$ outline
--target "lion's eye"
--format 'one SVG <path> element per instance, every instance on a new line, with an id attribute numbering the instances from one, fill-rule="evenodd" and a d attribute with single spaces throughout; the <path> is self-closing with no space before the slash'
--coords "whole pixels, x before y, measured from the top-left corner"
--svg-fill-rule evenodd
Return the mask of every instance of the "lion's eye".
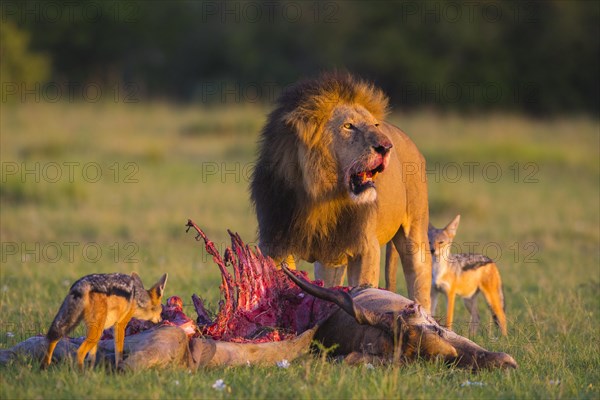
<path id="1" fill-rule="evenodd" d="M 353 125 L 350 123 L 346 123 L 342 126 L 346 129 L 352 129 Z"/>

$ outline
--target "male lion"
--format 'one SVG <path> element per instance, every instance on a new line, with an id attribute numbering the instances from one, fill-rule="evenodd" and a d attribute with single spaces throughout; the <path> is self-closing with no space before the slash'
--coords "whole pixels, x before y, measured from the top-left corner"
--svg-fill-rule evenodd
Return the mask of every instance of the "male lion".
<path id="1" fill-rule="evenodd" d="M 285 261 L 294 268 L 294 257 L 315 263 L 315 278 L 324 280 L 327 286 L 341 285 L 347 264 L 349 286 L 368 284 L 378 287 L 380 268 L 380 246 L 392 240 L 400 254 L 409 294 L 428 310 L 430 305 L 431 263 L 427 234 L 428 220 L 427 184 L 425 177 L 425 161 L 413 142 L 398 128 L 383 121 L 389 101 L 381 90 L 348 74 L 331 73 L 322 75 L 319 79 L 302 81 L 287 89 L 281 96 L 262 130 L 258 160 L 251 180 L 251 195 L 258 218 L 260 248 L 278 263 Z"/>

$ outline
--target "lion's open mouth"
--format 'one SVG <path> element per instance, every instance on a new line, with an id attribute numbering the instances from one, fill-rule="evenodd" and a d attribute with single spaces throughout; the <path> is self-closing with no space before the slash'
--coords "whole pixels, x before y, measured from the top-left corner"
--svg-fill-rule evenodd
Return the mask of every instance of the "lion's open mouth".
<path id="1" fill-rule="evenodd" d="M 374 188 L 375 186 L 374 180 L 377 174 L 381 172 L 385 169 L 385 165 L 384 158 L 380 157 L 377 162 L 375 168 L 369 169 L 355 173 L 350 175 L 350 179 L 349 186 L 351 193 L 358 195 L 360 194 L 369 188 Z"/>

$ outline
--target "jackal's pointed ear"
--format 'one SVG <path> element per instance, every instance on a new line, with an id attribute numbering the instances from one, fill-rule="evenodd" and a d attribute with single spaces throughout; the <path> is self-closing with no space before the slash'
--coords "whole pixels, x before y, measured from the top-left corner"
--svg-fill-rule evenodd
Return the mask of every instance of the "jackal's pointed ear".
<path id="1" fill-rule="evenodd" d="M 154 291 L 157 297 L 162 297 L 167 280 L 169 274 L 165 273 L 160 279 L 152 288 L 151 290 Z"/>
<path id="2" fill-rule="evenodd" d="M 455 236 L 460 222 L 460 215 L 457 215 L 445 228 L 446 233 L 453 237 Z"/>
<path id="3" fill-rule="evenodd" d="M 141 285 L 139 286 L 143 287 L 143 284 L 140 277 L 136 272 L 132 272 L 131 275 L 131 276 L 135 283 Z"/>

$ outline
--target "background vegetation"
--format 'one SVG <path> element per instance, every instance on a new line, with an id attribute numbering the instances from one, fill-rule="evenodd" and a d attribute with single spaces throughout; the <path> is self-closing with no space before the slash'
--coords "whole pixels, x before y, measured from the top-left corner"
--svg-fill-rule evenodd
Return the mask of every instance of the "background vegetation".
<path id="1" fill-rule="evenodd" d="M 51 75 L 3 75 L 3 82 L 27 83 L 28 90 L 50 83 L 48 97 L 54 98 L 54 84 L 69 85 L 77 98 L 88 84 L 99 85 L 105 89 L 125 84 L 139 98 L 168 98 L 180 101 L 222 102 L 224 96 L 230 102 L 250 101 L 268 103 L 274 99 L 273 93 L 303 77 L 334 68 L 347 69 L 373 80 L 393 96 L 394 104 L 406 109 L 426 105 L 444 109 L 476 110 L 498 108 L 542 114 L 582 111 L 596 114 L 600 104 L 598 79 L 600 39 L 600 3 L 592 1 L 458 1 L 281 1 L 176 1 L 103 1 L 88 0 L 79 2 L 5 1 L 1 10 L 2 22 L 30 37 L 30 50 L 51 63 Z M 2 41 L 2 63 L 22 63 L 23 53 L 11 51 L 15 42 L 24 43 L 22 34 L 6 34 Z M 240 91 L 240 87 L 246 89 L 240 98 L 231 93 Z"/>
<path id="2" fill-rule="evenodd" d="M 181 295 L 189 315 L 194 316 L 189 296 L 196 292 L 216 308 L 219 298 L 219 274 L 212 261 L 183 226 L 192 217 L 222 249 L 228 245 L 226 228 L 238 231 L 248 243 L 256 239 L 256 220 L 248 198 L 248 185 L 259 131 L 277 95 L 291 82 L 332 68 L 347 69 L 374 81 L 389 93 L 394 111 L 389 118 L 415 141 L 427 159 L 432 224 L 442 226 L 458 213 L 463 216 L 455 250 L 482 252 L 496 259 L 503 277 L 510 336 L 501 339 L 489 324 L 473 339 L 487 348 L 512 354 L 521 367 L 514 372 L 489 371 L 474 375 L 433 363 L 420 362 L 400 368 L 347 367 L 310 356 L 293 362 L 288 370 L 274 367 L 201 370 L 149 371 L 123 376 L 102 370 L 79 374 L 67 362 L 40 374 L 37 359 L 0 367 L 0 398 L 352 398 L 460 398 L 598 398 L 600 394 L 600 160 L 598 59 L 600 6 L 598 2 L 386 2 L 117 2 L 79 2 L 3 1 L 0 8 L 0 165 L 0 349 L 5 349 L 28 337 L 45 332 L 72 282 L 92 272 L 137 271 L 148 284 L 168 270 L 167 295 Z M 466 335 L 468 315 L 458 303 L 455 329 Z M 224 379 L 228 389 L 221 391 L 211 388 L 216 379 Z M 479 301 L 483 321 L 489 322 L 487 308 Z M 402 275 L 398 292 L 406 293 Z"/>

